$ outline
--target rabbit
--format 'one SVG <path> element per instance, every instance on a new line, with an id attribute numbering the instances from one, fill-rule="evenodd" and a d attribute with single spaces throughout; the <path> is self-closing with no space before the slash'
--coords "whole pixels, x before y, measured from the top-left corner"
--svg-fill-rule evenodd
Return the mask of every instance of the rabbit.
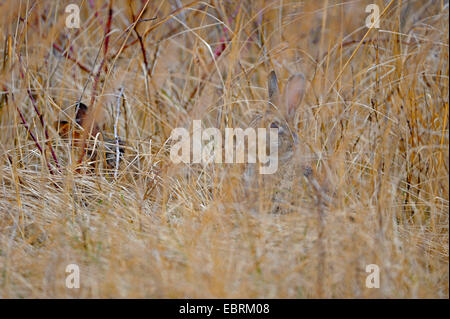
<path id="1" fill-rule="evenodd" d="M 265 128 L 268 130 L 274 128 L 278 130 L 278 171 L 271 175 L 264 175 L 260 178 L 258 178 L 254 164 L 247 167 L 245 174 L 246 184 L 247 188 L 255 190 L 262 189 L 257 187 L 258 181 L 262 183 L 261 187 L 275 190 L 271 200 L 270 213 L 286 213 L 292 211 L 292 205 L 289 200 L 292 196 L 292 192 L 296 182 L 300 182 L 303 177 L 312 185 L 312 188 L 327 200 L 329 200 L 329 196 L 325 194 L 324 190 L 316 177 L 313 162 L 314 157 L 305 143 L 300 140 L 298 135 L 295 120 L 296 112 L 300 105 L 305 94 L 305 89 L 306 83 L 305 76 L 301 73 L 296 73 L 290 77 L 285 87 L 283 96 L 281 95 L 277 77 L 275 71 L 271 70 L 268 79 L 268 102 L 264 113 L 254 117 L 250 125 L 252 127 Z M 252 202 L 257 202 L 257 198 L 247 197 Z"/>
<path id="2" fill-rule="evenodd" d="M 125 147 L 125 143 L 119 138 L 116 144 L 116 139 L 104 136 L 104 127 L 102 127 L 94 120 L 90 119 L 90 114 L 88 111 L 88 107 L 83 103 L 80 102 L 75 105 L 77 105 L 73 130 L 73 135 L 74 145 L 78 147 L 82 147 L 83 134 L 83 130 L 91 128 L 85 142 L 85 151 L 88 159 L 94 159 L 94 161 L 90 161 L 90 164 L 97 164 L 103 162 L 106 169 L 114 169 L 117 164 L 117 153 L 119 154 L 119 160 L 123 158 Z M 70 135 L 72 126 L 70 122 L 62 120 L 55 123 L 55 126 L 61 138 L 68 139 Z M 118 153 L 117 151 L 117 144 L 118 148 Z"/>

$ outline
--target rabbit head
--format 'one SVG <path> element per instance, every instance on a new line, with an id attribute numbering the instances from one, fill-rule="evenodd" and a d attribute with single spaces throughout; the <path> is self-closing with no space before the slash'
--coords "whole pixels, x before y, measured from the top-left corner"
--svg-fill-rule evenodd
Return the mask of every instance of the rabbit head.
<path id="1" fill-rule="evenodd" d="M 59 135 L 63 138 L 68 139 L 71 129 L 73 123 L 74 125 L 73 130 L 74 128 L 73 136 L 76 141 L 80 140 L 82 133 L 83 128 L 90 129 L 88 128 L 89 118 L 88 107 L 84 103 L 80 102 L 76 104 L 75 122 L 63 120 L 55 122 L 55 128 L 58 132 Z M 100 127 L 95 121 L 92 125 L 91 135 L 94 136 L 101 131 Z"/>
<path id="2" fill-rule="evenodd" d="M 105 137 L 104 126 L 102 126 L 94 120 L 88 108 L 84 103 L 78 102 L 76 106 L 75 120 L 73 124 L 73 132 L 74 144 L 79 147 L 82 145 L 83 131 L 84 130 L 89 133 L 84 144 L 86 153 L 89 159 L 94 159 L 94 162 L 104 162 L 107 169 L 108 168 L 114 168 L 116 164 L 116 159 L 117 155 L 123 158 L 124 150 L 126 144 L 119 138 L 117 142 L 114 138 Z M 62 138 L 68 139 L 71 131 L 72 122 L 66 121 L 60 121 L 55 123 L 55 127 Z"/>
<path id="3" fill-rule="evenodd" d="M 298 137 L 295 122 L 295 113 L 303 98 L 305 91 L 305 76 L 301 73 L 296 73 L 290 77 L 284 89 L 283 95 L 281 94 L 276 73 L 272 70 L 269 75 L 268 82 L 268 101 L 265 112 L 262 116 L 261 120 L 265 128 L 270 129 L 278 129 L 278 155 L 281 160 L 286 160 L 292 157 L 298 144 Z"/>

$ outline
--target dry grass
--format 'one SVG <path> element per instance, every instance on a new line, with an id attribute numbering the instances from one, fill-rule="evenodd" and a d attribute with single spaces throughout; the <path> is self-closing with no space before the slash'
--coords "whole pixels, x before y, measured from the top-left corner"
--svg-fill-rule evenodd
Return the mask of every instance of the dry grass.
<path id="1" fill-rule="evenodd" d="M 137 1 L 112 1 L 110 19 L 108 1 L 42 1 L 1 1 L 0 66 L 0 298 L 96 297 L 197 298 L 448 298 L 449 141 L 448 136 L 449 98 L 448 1 L 263 1 L 215 1 L 190 3 L 179 0 Z M 277 183 L 257 190 L 244 189 L 242 165 L 175 165 L 170 161 L 168 139 L 174 127 L 190 127 L 193 119 L 201 119 L 206 127 L 246 127 L 254 114 L 265 107 L 267 74 L 275 68 L 282 86 L 290 74 L 302 71 L 308 82 L 306 97 L 297 113 L 299 137 L 319 158 L 314 167 L 328 178 L 333 201 L 324 206 L 316 189 L 297 173 L 290 214 L 270 214 L 270 200 Z M 69 140 L 60 138 L 52 123 L 73 119 L 75 102 L 80 98 L 92 111 L 91 118 L 105 124 L 105 135 L 112 135 L 119 105 L 118 135 L 126 142 L 125 158 L 116 173 L 101 164 L 90 171 L 87 156 L 81 157 Z M 66 29 L 64 7 L 71 2 L 81 4 L 81 29 Z M 379 30 L 365 28 L 366 4 L 377 3 L 383 13 Z M 65 288 L 66 265 L 72 263 L 80 265 L 81 289 Z M 382 284 L 378 290 L 365 288 L 367 264 L 379 264 Z M 131 24 L 139 18 L 154 19 Z M 242 196 L 251 191 L 255 197 Z"/>

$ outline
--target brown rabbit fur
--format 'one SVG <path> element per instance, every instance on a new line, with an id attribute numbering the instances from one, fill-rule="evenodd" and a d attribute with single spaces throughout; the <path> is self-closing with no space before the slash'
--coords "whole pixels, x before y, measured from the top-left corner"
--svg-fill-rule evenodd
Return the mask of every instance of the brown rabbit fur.
<path id="1" fill-rule="evenodd" d="M 297 125 L 295 121 L 296 113 L 304 97 L 306 81 L 303 73 L 297 73 L 291 76 L 285 86 L 283 95 L 281 95 L 275 71 L 271 71 L 268 78 L 268 101 L 264 114 L 254 117 L 251 126 L 256 127 L 274 128 L 278 129 L 278 169 L 276 173 L 259 178 L 254 165 L 248 165 L 246 173 L 246 185 L 250 190 L 264 190 L 265 198 L 270 198 L 269 209 L 270 213 L 286 213 L 295 211 L 293 204 L 294 199 L 292 194 L 294 187 L 299 187 L 302 181 L 308 181 L 313 191 L 328 200 L 329 196 L 325 192 L 321 182 L 322 178 L 318 178 L 313 164 L 314 156 L 309 148 L 299 137 L 297 131 Z M 248 196 L 251 202 L 256 203 L 261 197 L 254 193 L 256 197 Z"/>
<path id="2" fill-rule="evenodd" d="M 103 136 L 104 127 L 90 118 L 90 114 L 86 105 L 80 102 L 77 106 L 73 128 L 73 142 L 76 147 L 80 148 L 83 144 L 83 139 L 87 139 L 84 142 L 86 155 L 90 164 L 94 166 L 103 161 L 105 169 L 113 169 L 116 165 L 116 143 L 114 138 L 107 138 Z M 55 127 L 62 138 L 67 139 L 70 137 L 72 126 L 71 122 L 67 121 L 59 121 L 55 123 Z M 122 157 L 124 153 L 124 143 L 119 138 L 119 156 Z M 83 130 L 86 130 L 90 128 L 90 135 L 88 131 L 85 138 L 83 135 Z"/>

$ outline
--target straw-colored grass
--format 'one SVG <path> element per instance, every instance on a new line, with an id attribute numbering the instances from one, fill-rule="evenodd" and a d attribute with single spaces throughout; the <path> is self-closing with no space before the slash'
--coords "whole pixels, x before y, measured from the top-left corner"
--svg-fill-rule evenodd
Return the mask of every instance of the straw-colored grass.
<path id="1" fill-rule="evenodd" d="M 448 298 L 449 179 L 449 45 L 449 1 L 431 0 L 373 1 L 183 1 L 179 0 L 141 1 L 42 1 L 22 0 L 0 2 L 0 298 L 112 298 Z M 201 119 L 204 127 L 247 127 L 255 114 L 263 112 L 267 102 L 267 75 L 274 68 L 282 88 L 290 74 L 302 71 L 308 83 L 305 97 L 297 111 L 299 141 L 318 157 L 314 162 L 314 170 L 326 177 L 330 200 L 324 204 L 320 191 L 300 172 L 296 172 L 287 213 L 271 214 L 271 200 L 280 183 L 264 184 L 264 177 L 256 190 L 245 185 L 243 164 L 175 164 L 171 161 L 169 136 L 175 127 L 191 128 L 193 119 Z M 92 120 L 105 125 L 103 137 L 117 135 L 126 143 L 124 158 L 117 169 L 108 170 L 99 156 L 97 167 L 70 140 L 59 137 L 54 122 L 74 120 L 75 104 L 79 99 L 89 106 Z M 71 2 L 80 4 L 80 29 L 65 29 L 65 6 Z M 378 3 L 381 16 L 379 29 L 366 27 L 366 5 Z M 66 288 L 66 265 L 77 264 L 80 269 L 80 289 Z M 380 288 L 366 288 L 366 265 L 377 264 L 380 270 Z"/>

